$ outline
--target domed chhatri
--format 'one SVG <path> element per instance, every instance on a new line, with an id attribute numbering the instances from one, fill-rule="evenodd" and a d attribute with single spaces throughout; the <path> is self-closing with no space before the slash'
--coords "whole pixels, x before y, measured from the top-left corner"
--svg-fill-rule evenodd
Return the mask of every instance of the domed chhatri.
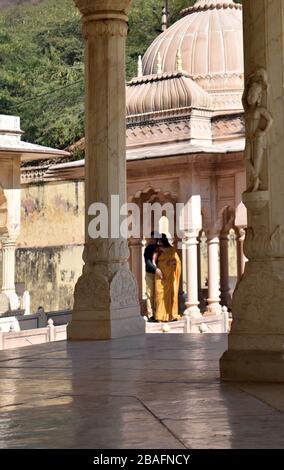
<path id="1" fill-rule="evenodd" d="M 181 50 L 183 69 L 206 90 L 243 89 L 243 43 L 242 20 L 242 7 L 231 0 L 198 0 L 193 6 L 181 11 L 182 18 L 157 37 L 145 54 L 143 61 L 143 75 L 157 74 L 157 60 L 159 55 L 163 71 L 169 73 L 175 70 L 177 52 Z"/>
<path id="2" fill-rule="evenodd" d="M 138 67 L 138 76 L 129 82 L 127 88 L 127 121 L 130 126 L 141 125 L 159 120 L 179 119 L 183 116 L 187 121 L 186 128 L 190 127 L 190 132 L 183 136 L 183 129 L 178 137 L 179 140 L 187 139 L 192 144 L 201 144 L 211 145 L 215 142 L 233 140 L 235 141 L 243 137 L 243 109 L 242 105 L 243 83 L 243 59 L 242 6 L 230 0 L 197 0 L 195 4 L 181 12 L 182 18 L 157 37 L 144 55 L 143 60 L 139 56 Z M 128 145 L 138 145 L 136 136 L 141 134 L 143 141 L 139 143 L 148 144 L 144 134 L 132 132 L 128 138 Z M 164 135 L 164 139 L 169 139 L 169 135 Z"/>
<path id="3" fill-rule="evenodd" d="M 144 120 L 147 113 L 152 119 L 154 112 L 156 118 L 161 118 L 165 111 L 171 110 L 171 114 L 180 115 L 188 114 L 191 108 L 210 109 L 212 104 L 210 95 L 200 87 L 184 72 L 175 72 L 177 73 L 139 77 L 133 80 L 128 84 L 127 91 L 127 115 L 130 120 L 132 116 L 138 116 L 144 114 Z"/>

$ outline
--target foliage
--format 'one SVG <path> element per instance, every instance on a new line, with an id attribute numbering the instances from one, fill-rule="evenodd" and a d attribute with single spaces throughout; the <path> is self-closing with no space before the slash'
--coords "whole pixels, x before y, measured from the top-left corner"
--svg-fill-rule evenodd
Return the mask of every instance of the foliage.
<path id="1" fill-rule="evenodd" d="M 84 103 L 83 54 L 83 40 L 81 30 L 80 16 L 71 0 L 48 0 L 37 6 L 23 5 L 4 10 L 0 16 L 0 113 L 13 114 L 21 116 L 22 127 L 26 132 L 25 138 L 39 144 L 63 148 L 80 138 L 83 133 Z"/>
<path id="2" fill-rule="evenodd" d="M 25 4 L 5 9 L 0 12 L 0 113 L 17 115 L 21 117 L 22 127 L 26 132 L 25 138 L 38 144 L 64 148 L 81 138 L 84 133 L 84 58 L 80 15 L 74 5 L 73 0 L 44 0 L 40 3 L 32 5 Z M 143 54 L 154 39 L 161 31 L 161 14 L 164 0 L 133 0 L 129 24 L 129 35 L 127 43 L 127 60 L 126 67 L 128 79 L 136 75 L 138 55 Z M 177 20 L 180 10 L 193 4 L 195 0 L 168 0 L 170 13 L 169 25 Z"/>

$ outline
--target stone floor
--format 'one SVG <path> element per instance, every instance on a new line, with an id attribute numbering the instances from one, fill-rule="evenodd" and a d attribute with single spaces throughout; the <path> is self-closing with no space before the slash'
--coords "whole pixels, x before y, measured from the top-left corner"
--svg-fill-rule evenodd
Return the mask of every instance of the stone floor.
<path id="1" fill-rule="evenodd" d="M 108 342 L 65 343 L 60 342 L 0 352 L 0 448 L 162 448 L 166 449 L 199 448 L 284 448 L 284 388 L 280 385 L 237 385 L 221 384 L 219 380 L 218 359 L 226 347 L 226 335 L 152 335 Z"/>

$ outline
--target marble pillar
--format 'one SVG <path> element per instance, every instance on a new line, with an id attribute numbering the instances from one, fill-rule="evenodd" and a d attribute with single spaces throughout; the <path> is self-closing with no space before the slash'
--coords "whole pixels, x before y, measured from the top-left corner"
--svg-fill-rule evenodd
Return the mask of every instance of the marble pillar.
<path id="1" fill-rule="evenodd" d="M 210 231 L 206 233 L 207 238 L 208 254 L 208 297 L 207 302 L 208 306 L 205 315 L 215 315 L 221 313 L 220 296 L 220 273 L 219 252 L 220 242 L 218 234 Z"/>
<path id="2" fill-rule="evenodd" d="M 129 262 L 131 271 L 135 277 L 137 282 L 138 292 L 138 298 L 141 305 L 142 302 L 143 293 L 142 276 L 142 252 L 143 246 L 141 238 L 135 238 L 131 237 L 129 240 L 129 244 L 130 256 Z"/>
<path id="3" fill-rule="evenodd" d="M 185 233 L 184 242 L 184 247 L 186 251 L 186 255 L 187 287 L 187 298 L 185 315 L 189 315 L 195 317 L 200 317 L 201 315 L 199 307 L 198 274 L 198 241 L 199 231 L 195 230 L 192 230 Z"/>
<path id="4" fill-rule="evenodd" d="M 188 197 L 184 212 L 184 224 L 183 249 L 185 249 L 186 275 L 187 285 L 186 283 L 187 296 L 186 309 L 184 313 L 186 315 L 196 317 L 200 317 L 198 283 L 198 243 L 199 245 L 198 237 L 202 226 L 201 209 L 201 199 L 199 195 L 194 194 L 194 195 L 191 194 L 186 197 Z"/>
<path id="5" fill-rule="evenodd" d="M 67 327 L 68 340 L 101 340 L 140 334 L 145 331 L 145 323 L 141 315 L 138 297 L 137 282 L 128 265 L 129 252 L 127 239 L 119 234 L 120 214 L 121 206 L 126 203 L 126 123 L 125 114 L 126 110 L 125 97 L 125 45 L 128 29 L 128 16 L 131 0 L 74 0 L 82 14 L 85 43 L 86 113 L 85 135 L 86 139 L 86 173 L 85 180 L 86 226 L 85 230 L 86 236 L 83 256 L 84 264 L 83 272 L 75 287 L 72 322 Z M 108 237 L 92 238 L 88 230 L 91 220 L 89 207 L 94 203 L 103 203 L 108 209 Z M 119 206 L 115 208 L 115 215 L 111 209 L 112 195 L 119 196 Z M 116 224 L 110 224 L 112 216 L 116 216 Z"/>
<path id="6" fill-rule="evenodd" d="M 16 239 L 10 238 L 2 238 L 2 293 L 8 297 L 11 310 L 15 310 L 19 308 L 19 300 L 15 290 L 15 263 L 16 243 Z"/>
<path id="7" fill-rule="evenodd" d="M 239 226 L 236 232 L 236 238 L 237 258 L 237 273 L 238 281 L 240 280 L 244 272 L 245 268 L 245 264 L 247 261 L 247 259 L 244 253 L 244 248 L 245 232 L 244 228 L 240 227 Z"/>
<path id="8" fill-rule="evenodd" d="M 245 161 L 247 173 L 247 188 L 242 197 L 248 211 L 248 225 L 244 246 L 244 251 L 248 261 L 243 275 L 234 293 L 232 310 L 233 319 L 228 348 L 221 360 L 221 376 L 223 380 L 238 381 L 284 382 L 284 365 L 283 356 L 284 334 L 284 201 L 284 160 L 283 156 L 284 138 L 284 90 L 283 86 L 284 64 L 284 0 L 244 0 L 245 82 L 244 103 L 246 123 L 246 140 Z"/>
<path id="9" fill-rule="evenodd" d="M 0 205 L 1 217 L 0 232 L 0 239 L 2 246 L 2 287 L 1 294 L 4 295 L 4 303 L 7 298 L 10 310 L 15 310 L 19 308 L 19 300 L 15 288 L 15 263 L 16 241 L 20 233 L 21 196 L 20 181 L 20 156 L 11 157 L 7 155 L 0 158 Z"/>
<path id="10" fill-rule="evenodd" d="M 221 297 L 221 304 L 230 307 L 231 301 L 230 296 L 229 273 L 229 232 L 221 232 L 220 237 L 220 275 Z"/>

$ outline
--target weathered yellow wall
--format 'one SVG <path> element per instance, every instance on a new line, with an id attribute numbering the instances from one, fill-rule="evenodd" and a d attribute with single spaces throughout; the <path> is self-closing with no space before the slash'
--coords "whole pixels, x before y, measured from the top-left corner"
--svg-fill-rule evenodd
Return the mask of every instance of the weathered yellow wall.
<path id="1" fill-rule="evenodd" d="M 72 181 L 64 182 L 60 181 L 55 183 L 33 184 L 22 187 L 21 206 L 21 232 L 18 242 L 18 247 L 16 255 L 16 283 L 25 283 L 25 288 L 31 293 L 31 310 L 35 312 L 40 305 L 47 311 L 73 308 L 73 293 L 75 284 L 82 271 L 83 262 L 82 257 L 84 238 L 84 182 Z"/>
<path id="2" fill-rule="evenodd" d="M 35 312 L 39 306 L 43 306 L 46 311 L 72 309 L 73 305 L 73 295 L 75 283 L 82 272 L 82 268 L 83 264 L 82 257 L 83 246 L 70 245 L 68 246 L 59 246 L 32 248 L 21 248 L 16 251 L 16 283 L 24 283 L 25 287 L 31 294 L 31 311 Z"/>
<path id="3" fill-rule="evenodd" d="M 65 182 L 59 181 L 54 183 L 34 184 L 22 187 L 21 202 L 21 232 L 18 242 L 18 247 L 38 247 L 79 244 L 84 244 L 84 182 L 80 181 L 71 181 Z"/>

